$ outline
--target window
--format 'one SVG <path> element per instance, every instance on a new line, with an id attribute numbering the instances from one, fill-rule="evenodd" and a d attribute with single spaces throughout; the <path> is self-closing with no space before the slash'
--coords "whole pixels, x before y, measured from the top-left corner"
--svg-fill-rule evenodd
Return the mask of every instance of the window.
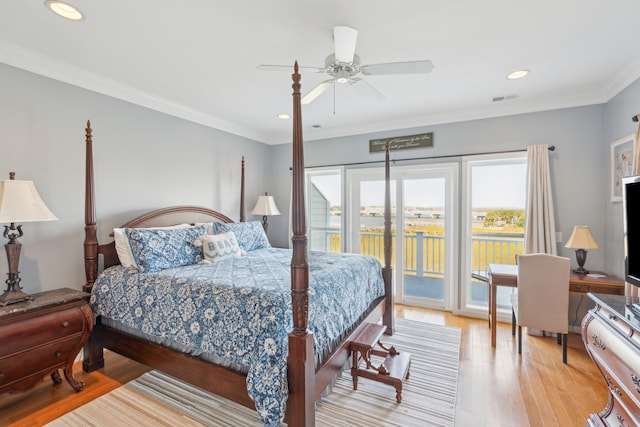
<path id="1" fill-rule="evenodd" d="M 342 215 L 343 211 L 342 194 L 342 169 L 314 169 L 305 171 L 308 216 L 308 244 L 309 250 L 334 252 L 342 252 L 344 239 L 342 235 L 343 225 Z"/>

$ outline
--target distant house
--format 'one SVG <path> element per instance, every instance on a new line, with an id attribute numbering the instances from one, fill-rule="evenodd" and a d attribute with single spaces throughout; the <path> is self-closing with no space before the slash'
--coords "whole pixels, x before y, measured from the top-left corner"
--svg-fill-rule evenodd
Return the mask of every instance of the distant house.
<path id="1" fill-rule="evenodd" d="M 327 231 L 330 225 L 330 202 L 318 188 L 312 182 L 308 196 L 309 208 L 309 247 L 311 250 L 326 251 L 330 251 L 330 235 Z"/>

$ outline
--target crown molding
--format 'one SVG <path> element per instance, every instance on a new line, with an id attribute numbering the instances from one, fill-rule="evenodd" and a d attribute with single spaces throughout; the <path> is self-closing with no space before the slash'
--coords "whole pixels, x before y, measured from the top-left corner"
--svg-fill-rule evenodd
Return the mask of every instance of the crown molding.
<path id="1" fill-rule="evenodd" d="M 624 68 L 613 77 L 605 86 L 603 90 L 603 95 L 606 99 L 608 101 L 617 95 L 631 84 L 640 78 L 640 58 L 636 58 L 635 60 L 630 62 L 627 67 Z"/>
<path id="2" fill-rule="evenodd" d="M 398 120 L 364 123 L 353 126 L 347 126 L 332 128 L 323 128 L 319 129 L 305 128 L 305 141 L 344 137 L 361 134 L 369 134 L 392 131 L 400 129 L 410 129 L 461 122 L 502 117 L 576 107 L 601 104 L 608 101 L 601 93 L 592 94 L 528 100 L 516 100 L 479 107 L 421 115 Z M 272 141 L 272 144 L 292 143 L 290 139 L 280 139 Z"/>
<path id="3" fill-rule="evenodd" d="M 120 82 L 14 45 L 0 40 L 0 62 L 52 79 L 141 106 L 205 126 L 269 145 L 291 143 L 291 136 L 266 135 L 248 128 L 231 123 L 145 92 Z M 640 57 L 615 76 L 597 93 L 581 95 L 529 100 L 517 100 L 466 109 L 428 114 L 388 121 L 379 121 L 348 126 L 321 129 L 305 128 L 305 140 L 317 140 L 414 128 L 474 120 L 484 119 L 605 103 L 611 99 L 640 77 Z"/>
<path id="4" fill-rule="evenodd" d="M 250 129 L 236 125 L 193 109 L 171 102 L 104 76 L 87 71 L 44 55 L 39 54 L 0 40 L 0 62 L 30 72 L 88 90 L 118 99 L 199 124 L 263 143 L 264 136 Z"/>

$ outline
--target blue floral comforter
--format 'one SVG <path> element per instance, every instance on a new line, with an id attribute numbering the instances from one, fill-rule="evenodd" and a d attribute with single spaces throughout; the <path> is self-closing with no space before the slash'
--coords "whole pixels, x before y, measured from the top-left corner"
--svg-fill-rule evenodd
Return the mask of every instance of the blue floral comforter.
<path id="1" fill-rule="evenodd" d="M 95 314 L 117 320 L 144 333 L 160 337 L 219 356 L 247 369 L 247 389 L 265 426 L 278 426 L 286 411 L 288 334 L 292 329 L 290 278 L 291 250 L 269 248 L 251 251 L 245 256 L 203 265 L 195 265 L 148 273 L 138 273 L 135 268 L 113 267 L 104 271 L 94 284 L 91 302 Z M 326 354 L 358 320 L 374 300 L 385 294 L 379 261 L 373 257 L 357 255 L 309 252 L 309 328 L 314 333 L 316 355 Z"/>

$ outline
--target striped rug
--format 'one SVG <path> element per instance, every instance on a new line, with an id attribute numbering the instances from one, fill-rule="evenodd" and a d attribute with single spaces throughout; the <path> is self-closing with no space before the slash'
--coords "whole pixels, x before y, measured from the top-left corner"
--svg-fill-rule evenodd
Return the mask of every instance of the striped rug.
<path id="1" fill-rule="evenodd" d="M 357 392 L 353 390 L 351 377 L 348 370 L 338 379 L 330 395 L 317 405 L 316 416 L 316 426 L 454 426 L 460 340 L 460 330 L 456 328 L 402 319 L 396 319 L 396 333 L 391 337 L 383 336 L 383 342 L 394 345 L 400 351 L 411 352 L 412 358 L 410 378 L 403 383 L 402 404 L 397 404 L 393 387 L 363 378 L 359 379 Z M 158 371 L 151 371 L 121 387 L 59 418 L 48 425 L 52 427 L 127 426 L 260 426 L 261 422 L 254 411 L 172 378 Z"/>

